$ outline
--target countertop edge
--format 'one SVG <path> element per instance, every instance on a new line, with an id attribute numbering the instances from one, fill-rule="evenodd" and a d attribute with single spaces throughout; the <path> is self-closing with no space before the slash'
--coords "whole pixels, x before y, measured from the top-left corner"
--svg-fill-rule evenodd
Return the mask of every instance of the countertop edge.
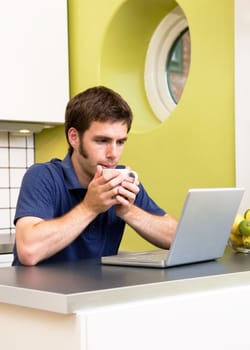
<path id="1" fill-rule="evenodd" d="M 47 311 L 65 314 L 70 313 L 68 309 L 67 302 L 67 296 L 58 293 L 54 293 L 43 291 L 31 289 L 22 288 L 5 285 L 0 285 L 0 303 L 9 304 L 17 306 L 31 308 L 39 310 Z"/>
<path id="2" fill-rule="evenodd" d="M 245 271 L 226 274 L 201 277 L 190 278 L 172 281 L 165 281 L 153 283 L 99 290 L 95 290 L 88 292 L 69 294 L 62 294 L 31 289 L 16 287 L 5 285 L 0 285 L 0 303 L 8 304 L 63 314 L 69 314 L 86 311 L 97 308 L 134 302 L 141 302 L 150 301 L 156 298 L 171 298 L 194 293 L 213 292 L 227 288 L 232 288 L 249 287 L 250 271 Z"/>
<path id="3" fill-rule="evenodd" d="M 172 298 L 182 296 L 186 296 L 195 293 L 200 293 L 215 292 L 227 288 L 233 288 L 250 287 L 250 271 L 243 271 L 245 272 L 240 272 L 218 275 L 197 277 L 171 281 L 165 281 L 147 284 L 146 284 L 101 290 L 85 293 L 80 293 L 72 294 L 67 296 L 68 311 L 71 313 L 75 313 L 78 311 L 87 311 L 91 309 L 109 306 L 134 302 L 142 302 L 149 301 L 155 298 Z"/>

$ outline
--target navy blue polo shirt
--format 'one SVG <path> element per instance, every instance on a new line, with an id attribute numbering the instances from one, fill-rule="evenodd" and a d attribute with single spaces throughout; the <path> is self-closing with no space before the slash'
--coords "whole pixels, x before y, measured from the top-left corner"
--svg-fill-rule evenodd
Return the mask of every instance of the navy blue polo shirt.
<path id="1" fill-rule="evenodd" d="M 82 201 L 86 193 L 87 189 L 80 184 L 73 168 L 70 155 L 68 153 L 64 160 L 54 159 L 46 163 L 34 164 L 29 168 L 24 176 L 17 203 L 14 224 L 20 218 L 26 216 L 32 216 L 44 219 L 50 219 L 60 217 L 65 214 Z M 123 234 L 125 226 L 125 222 L 116 216 L 113 206 L 109 210 L 98 215 L 70 245 L 63 249 L 53 256 L 43 261 L 43 263 L 49 263 L 63 261 L 74 261 L 80 259 L 101 257 L 102 256 L 116 254 L 118 250 Z M 134 204 L 153 214 L 164 215 L 165 211 L 158 207 L 154 201 L 150 198 L 141 183 L 140 189 Z M 14 247 L 14 258 L 13 265 L 20 265 L 16 251 L 16 247 Z"/>

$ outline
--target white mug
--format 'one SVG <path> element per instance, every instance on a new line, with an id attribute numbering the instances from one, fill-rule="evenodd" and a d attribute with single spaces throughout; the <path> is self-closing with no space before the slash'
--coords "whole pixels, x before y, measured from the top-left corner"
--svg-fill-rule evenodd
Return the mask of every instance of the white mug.
<path id="1" fill-rule="evenodd" d="M 119 174 L 123 174 L 123 179 L 127 179 L 125 178 L 130 177 L 134 178 L 134 182 L 138 179 L 138 175 L 135 171 L 125 168 L 104 168 L 102 173 L 104 177 L 109 179 L 111 174 L 118 171 L 121 173 Z"/>

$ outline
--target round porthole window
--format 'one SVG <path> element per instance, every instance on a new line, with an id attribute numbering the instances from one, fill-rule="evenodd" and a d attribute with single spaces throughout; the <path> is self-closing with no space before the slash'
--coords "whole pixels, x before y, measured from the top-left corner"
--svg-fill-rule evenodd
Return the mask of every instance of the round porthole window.
<path id="1" fill-rule="evenodd" d="M 164 121 L 174 109 L 178 103 L 180 99 L 185 86 L 189 71 L 190 59 L 190 38 L 187 20 L 183 12 L 180 7 L 176 7 L 163 19 L 152 36 L 147 52 L 145 66 L 145 73 L 144 78 L 147 97 L 153 111 L 159 120 Z"/>

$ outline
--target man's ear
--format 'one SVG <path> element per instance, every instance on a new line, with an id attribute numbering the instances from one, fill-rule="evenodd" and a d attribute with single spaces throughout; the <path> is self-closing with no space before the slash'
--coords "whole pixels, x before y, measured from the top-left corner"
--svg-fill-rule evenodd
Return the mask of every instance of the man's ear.
<path id="1" fill-rule="evenodd" d="M 70 144 L 73 148 L 77 147 L 79 144 L 79 134 L 77 130 L 75 128 L 71 127 L 68 131 L 68 140 Z"/>

